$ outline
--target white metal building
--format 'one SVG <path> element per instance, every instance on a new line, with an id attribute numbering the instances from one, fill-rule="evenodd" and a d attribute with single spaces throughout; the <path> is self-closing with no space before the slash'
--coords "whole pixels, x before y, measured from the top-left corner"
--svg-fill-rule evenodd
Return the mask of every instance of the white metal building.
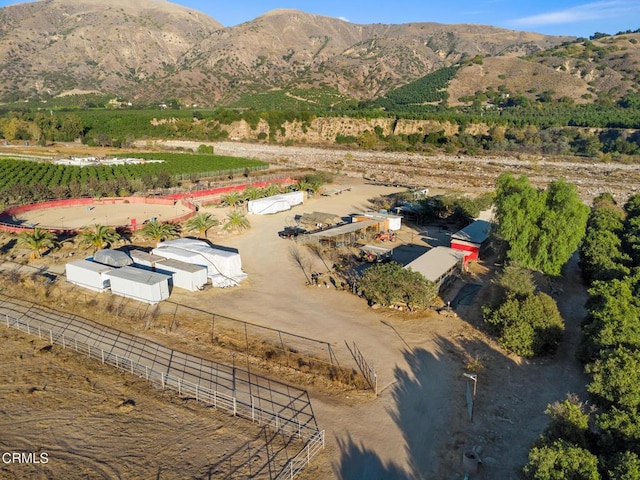
<path id="1" fill-rule="evenodd" d="M 461 272 L 463 261 L 465 256 L 464 252 L 444 246 L 439 246 L 431 249 L 404 267 L 409 268 L 413 271 L 421 273 L 426 279 L 436 284 L 439 290 L 445 286 L 453 279 L 455 274 Z"/>
<path id="2" fill-rule="evenodd" d="M 75 261 L 66 264 L 65 269 L 67 281 L 82 287 L 98 292 L 102 292 L 110 288 L 110 281 L 108 275 L 113 269 L 112 267 L 83 259 Z"/>
<path id="3" fill-rule="evenodd" d="M 171 275 L 171 281 L 173 286 L 191 291 L 196 291 L 200 290 L 208 283 L 207 268 L 204 266 L 192 264 L 181 261 L 168 258 L 155 262 L 155 272 Z"/>
<path id="4" fill-rule="evenodd" d="M 125 266 L 111 271 L 107 275 L 110 281 L 111 289 L 112 293 L 147 303 L 154 304 L 169 298 L 170 292 L 169 285 L 170 275 L 163 274 L 129 266 Z"/>

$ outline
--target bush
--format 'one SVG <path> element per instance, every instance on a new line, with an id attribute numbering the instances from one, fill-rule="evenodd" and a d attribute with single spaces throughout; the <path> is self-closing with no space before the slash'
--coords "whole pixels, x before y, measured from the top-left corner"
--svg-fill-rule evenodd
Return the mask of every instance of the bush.
<path id="1" fill-rule="evenodd" d="M 359 281 L 359 287 L 363 292 L 365 297 L 371 304 L 375 303 L 385 306 L 389 306 L 400 303 L 406 305 L 411 309 L 428 307 L 437 294 L 436 284 L 427 280 L 420 273 L 412 271 L 395 262 L 384 264 L 376 264 L 369 267 Z"/>
<path id="2" fill-rule="evenodd" d="M 504 302 L 494 309 L 484 307 L 484 319 L 503 347 L 516 354 L 528 358 L 540 355 L 554 353 L 564 332 L 564 323 L 555 302 L 549 295 L 543 293 L 531 294 L 521 299 L 511 292 Z"/>
<path id="3" fill-rule="evenodd" d="M 598 458 L 587 450 L 580 448 L 565 441 L 559 440 L 550 445 L 541 447 L 534 447 L 529 454 L 529 461 L 523 470 L 525 480 L 599 480 L 601 477 L 597 469 L 598 463 Z"/>

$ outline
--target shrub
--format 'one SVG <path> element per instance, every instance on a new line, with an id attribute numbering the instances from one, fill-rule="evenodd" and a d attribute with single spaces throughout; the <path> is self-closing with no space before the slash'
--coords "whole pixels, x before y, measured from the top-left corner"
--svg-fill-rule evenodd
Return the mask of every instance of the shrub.
<path id="1" fill-rule="evenodd" d="M 395 262 L 384 264 L 375 264 L 368 268 L 359 281 L 359 287 L 363 292 L 365 297 L 371 303 L 377 303 L 384 306 L 389 306 L 401 303 L 407 305 L 410 309 L 428 307 L 437 294 L 436 284 L 427 280 L 420 273 L 412 271 Z"/>
<path id="2" fill-rule="evenodd" d="M 549 295 L 542 293 L 532 294 L 520 299 L 513 293 L 507 295 L 506 300 L 494 309 L 484 307 L 484 319 L 492 331 L 497 335 L 502 346 L 513 353 L 525 357 L 532 357 L 555 352 L 564 331 L 564 323 L 555 302 Z"/>

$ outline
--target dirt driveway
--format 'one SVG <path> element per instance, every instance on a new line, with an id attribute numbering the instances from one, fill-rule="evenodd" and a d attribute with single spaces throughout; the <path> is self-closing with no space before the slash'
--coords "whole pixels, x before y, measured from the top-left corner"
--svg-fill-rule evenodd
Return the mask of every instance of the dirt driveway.
<path id="1" fill-rule="evenodd" d="M 518 467 L 524 463 L 528 449 L 546 423 L 544 411 L 548 403 L 561 399 L 569 392 L 583 393 L 585 381 L 572 353 L 583 314 L 584 289 L 577 280 L 576 265 L 572 264 L 564 293 L 559 299 L 561 311 L 571 326 L 560 354 L 553 358 L 530 363 L 507 355 L 479 332 L 479 306 L 486 298 L 485 290 L 481 289 L 474 304 L 460 309 L 458 317 L 370 309 L 363 300 L 345 291 L 307 286 L 305 276 L 292 260 L 290 250 L 294 242 L 279 238 L 277 232 L 302 212 L 320 211 L 344 216 L 367 208 L 367 199 L 396 189 L 365 184 L 361 179 L 343 178 L 341 182 L 352 187 L 350 191 L 331 197 L 317 196 L 290 211 L 268 216 L 250 216 L 252 229 L 239 234 L 215 234 L 210 237 L 213 242 L 239 249 L 248 279 L 236 288 L 207 290 L 196 295 L 178 294 L 172 300 L 210 311 L 331 343 L 340 363 L 354 365 L 344 342 L 355 342 L 368 361 L 374 365 L 378 376 L 380 395 L 374 400 L 370 395 L 354 394 L 348 398 L 309 387 L 318 423 L 327 433 L 327 449 L 303 474 L 302 478 L 354 480 L 462 478 L 462 452 L 475 445 L 483 447 L 484 464 L 475 479 L 515 478 Z M 465 402 L 465 369 L 470 360 L 484 366 L 479 375 L 477 404 L 473 422 L 468 420 Z M 457 282 L 446 297 L 451 300 L 463 282 L 479 283 L 486 287 L 491 271 L 480 266 L 476 272 Z M 399 239 L 426 244 L 435 232 L 403 230 Z M 299 247 L 318 273 L 327 268 L 315 255 Z M 206 206 L 206 210 L 223 220 L 227 210 Z M 105 449 L 107 462 L 111 450 Z"/>
<path id="2" fill-rule="evenodd" d="M 276 234 L 298 214 L 315 211 L 334 213 L 343 216 L 360 211 L 367 206 L 367 199 L 399 189 L 376 186 L 349 178 L 340 181 L 352 189 L 332 197 L 316 196 L 290 211 L 268 216 L 250 216 L 252 228 L 247 232 L 212 239 L 240 251 L 248 279 L 239 289 L 215 290 L 201 307 L 263 325 L 330 342 L 340 361 L 354 365 L 343 343 L 356 343 L 368 361 L 375 365 L 381 393 L 376 400 L 339 399 L 311 390 L 319 425 L 327 430 L 327 464 L 319 466 L 308 478 L 371 479 L 450 478 L 461 473 L 462 451 L 474 445 L 482 445 L 490 458 L 482 478 L 509 478 L 526 459 L 526 451 L 545 425 L 544 411 L 548 403 L 564 398 L 566 393 L 583 391 L 584 379 L 571 353 L 540 362 L 522 362 L 506 355 L 477 331 L 479 308 L 478 301 L 461 313 L 459 318 L 442 317 L 432 313 L 417 315 L 388 310 L 371 310 L 361 298 L 344 291 L 306 286 L 305 276 L 292 260 L 290 252 L 294 242 L 279 238 Z M 471 424 L 466 416 L 464 371 L 467 362 L 479 357 L 487 368 L 481 375 L 476 417 Z M 579 309 L 585 297 L 581 286 L 562 298 L 561 309 L 572 323 L 568 343 L 572 348 L 583 310 Z M 433 233 L 411 231 L 405 228 L 399 238 L 420 243 L 444 240 Z M 325 265 L 303 247 L 299 247 L 317 272 L 327 271 Z M 467 276 L 465 282 L 486 283 L 486 278 Z M 463 282 L 459 281 L 448 295 L 451 299 Z M 220 215 L 220 209 L 210 208 L 211 214 Z M 570 282 L 577 281 L 573 272 Z M 482 301 L 482 290 L 477 300 Z"/>

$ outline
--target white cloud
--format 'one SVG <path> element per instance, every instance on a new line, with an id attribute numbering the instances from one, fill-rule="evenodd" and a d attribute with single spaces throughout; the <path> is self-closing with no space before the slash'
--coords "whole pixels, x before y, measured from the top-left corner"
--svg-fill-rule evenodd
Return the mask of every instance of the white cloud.
<path id="1" fill-rule="evenodd" d="M 640 4 L 635 0 L 611 0 L 588 3 L 567 9 L 525 17 L 512 20 L 510 23 L 519 26 L 537 26 L 544 25 L 573 23 L 608 18 L 620 18 L 624 17 L 631 18 L 635 15 L 640 15 Z"/>
<path id="2" fill-rule="evenodd" d="M 343 21 L 351 23 L 350 20 L 345 17 L 341 16 L 337 18 Z"/>

